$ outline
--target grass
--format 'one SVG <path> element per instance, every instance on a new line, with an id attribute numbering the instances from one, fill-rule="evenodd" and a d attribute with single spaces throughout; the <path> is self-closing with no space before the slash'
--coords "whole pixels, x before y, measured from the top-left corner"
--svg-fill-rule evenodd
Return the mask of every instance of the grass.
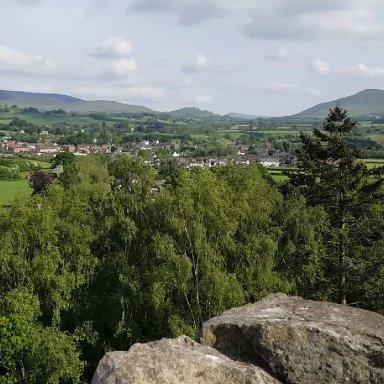
<path id="1" fill-rule="evenodd" d="M 245 130 L 249 129 L 249 124 L 237 124 L 232 126 L 231 125 L 230 130 Z"/>
<path id="2" fill-rule="evenodd" d="M 52 165 L 51 163 L 46 161 L 40 160 L 31 160 L 31 162 L 37 163 L 39 167 L 39 169 L 50 169 Z"/>
<path id="3" fill-rule="evenodd" d="M 223 130 L 218 130 L 215 132 L 220 133 L 242 133 L 243 131 L 244 130 L 234 129 L 221 129 Z M 247 128 L 248 130 L 248 127 Z"/>
<path id="4" fill-rule="evenodd" d="M 216 133 L 222 137 L 225 135 L 229 135 L 233 141 L 240 137 L 243 133 L 242 131 L 219 131 Z"/>
<path id="5" fill-rule="evenodd" d="M 280 174 L 272 174 L 269 176 L 271 176 L 273 180 L 279 183 L 281 183 L 289 179 L 288 178 L 286 175 Z"/>
<path id="6" fill-rule="evenodd" d="M 25 115 L 19 115 L 20 118 L 36 125 L 43 126 L 45 125 L 50 126 L 54 124 L 60 123 L 64 123 L 82 125 L 86 125 L 92 123 L 98 123 L 98 121 L 86 116 L 73 116 L 69 115 L 59 116 L 55 116 L 36 114 L 27 114 Z"/>
<path id="7" fill-rule="evenodd" d="M 20 193 L 25 192 L 31 192 L 28 182 L 26 178 L 29 171 L 25 171 L 23 172 L 18 172 L 21 179 L 13 180 L 0 180 L 0 206 L 7 204 Z M 17 158 L 14 158 L 15 164 L 23 162 L 28 162 L 36 164 L 40 169 L 49 170 L 51 169 L 51 163 L 47 161 L 41 160 L 29 160 Z"/>
<path id="8" fill-rule="evenodd" d="M 368 159 L 363 159 L 363 161 L 369 169 L 371 169 L 377 167 L 384 166 L 384 159 L 366 158 Z"/>
<path id="9" fill-rule="evenodd" d="M 288 174 L 286 173 L 294 173 L 299 170 L 298 169 L 297 167 L 291 166 L 282 166 L 278 167 L 265 167 L 270 175 L 274 181 L 281 183 L 287 180 L 288 180 Z"/>
<path id="10" fill-rule="evenodd" d="M 28 183 L 26 179 L 21 179 L 23 180 L 5 181 L 0 181 L 0 206 L 8 203 L 20 193 L 30 191 L 30 188 Z"/>
<path id="11" fill-rule="evenodd" d="M 51 126 L 58 123 L 64 123 L 82 125 L 88 125 L 91 123 L 101 123 L 101 121 L 98 121 L 88 116 L 72 116 L 71 114 L 63 115 L 47 115 L 40 113 L 33 113 L 11 112 L 6 114 L 0 115 L 0 123 L 7 124 L 11 122 L 15 118 L 19 118 L 21 119 L 39 126 Z"/>
<path id="12" fill-rule="evenodd" d="M 286 134 L 290 134 L 299 135 L 301 131 L 293 129 L 292 130 L 284 129 L 275 129 L 273 130 L 256 130 L 252 132 L 255 132 L 273 135 Z M 250 132 L 249 130 L 248 132 Z"/>

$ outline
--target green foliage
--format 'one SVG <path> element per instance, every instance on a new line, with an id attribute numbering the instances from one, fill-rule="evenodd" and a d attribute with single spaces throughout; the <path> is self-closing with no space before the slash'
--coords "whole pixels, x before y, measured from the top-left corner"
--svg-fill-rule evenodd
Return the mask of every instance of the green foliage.
<path id="1" fill-rule="evenodd" d="M 37 324 L 29 322 L 21 316 L 12 315 L 10 316 L 0 316 L 0 383 L 31 383 L 36 384 L 41 383 L 58 384 L 63 382 L 72 383 L 79 383 L 82 370 L 82 365 L 79 360 L 79 354 L 71 337 L 51 327 L 42 327 Z"/>
<path id="2" fill-rule="evenodd" d="M 61 153 L 57 153 L 54 158 L 52 164 L 52 168 L 55 168 L 60 165 L 64 167 L 69 166 L 70 166 L 74 163 L 75 159 L 75 155 L 73 153 L 67 152 L 59 152 Z"/>
<path id="3" fill-rule="evenodd" d="M 34 171 L 29 174 L 28 179 L 30 185 L 33 190 L 33 194 L 41 194 L 45 193 L 47 189 L 52 182 L 53 180 L 52 176 L 43 171 L 37 171 L 39 170 L 35 171 Z"/>
<path id="4" fill-rule="evenodd" d="M 278 247 L 276 261 L 276 268 L 292 285 L 292 291 L 297 295 L 304 297 L 315 299 L 326 299 L 327 297 L 324 292 L 327 288 L 327 283 L 324 274 L 324 270 L 328 261 L 326 255 L 327 251 L 324 243 L 324 239 L 322 235 L 326 229 L 328 224 L 328 218 L 322 207 L 308 207 L 304 198 L 295 191 L 291 191 L 281 203 L 276 213 L 276 222 L 279 228 L 278 243 Z"/>
<path id="5" fill-rule="evenodd" d="M 58 179 L 61 185 L 66 189 L 71 190 L 77 195 L 86 200 L 94 198 L 107 193 L 110 191 L 110 177 L 107 171 L 107 159 L 99 156 L 89 155 L 90 156 L 78 157 L 73 159 L 65 157 L 66 164 L 63 168 L 63 170 Z"/>
<path id="6" fill-rule="evenodd" d="M 9 168 L 8 167 L 0 166 L 0 180 L 13 180 L 20 179 L 20 176 L 18 170 Z"/>
<path id="7" fill-rule="evenodd" d="M 21 197 L 0 216 L 0 230 L 2 234 L 2 246 L 0 250 L 0 294 L 4 294 L 10 290 L 25 288 L 38 295 L 40 302 L 43 322 L 47 324 L 60 324 L 61 311 L 70 307 L 72 294 L 89 279 L 96 262 L 95 258 L 90 255 L 90 244 L 93 238 L 91 226 L 86 207 L 81 204 L 79 198 L 66 196 L 60 187 L 50 188 L 46 196 Z"/>
<path id="8" fill-rule="evenodd" d="M 368 226 L 367 231 L 372 221 L 370 213 L 372 204 L 381 200 L 382 194 L 382 168 L 369 170 L 363 162 L 357 160 L 362 157 L 360 152 L 349 147 L 347 140 L 347 136 L 357 124 L 348 115 L 346 111 L 337 106 L 330 111 L 323 124 L 323 130 L 315 129 L 312 137 L 304 134 L 301 135 L 302 146 L 298 153 L 300 173 L 291 178 L 293 185 L 298 186 L 310 205 L 323 207 L 329 218 L 329 224 L 324 233 L 324 238 L 327 244 L 328 262 L 328 287 L 334 291 L 327 296 L 333 300 L 337 300 L 336 292 L 338 292 L 339 299 L 342 303 L 346 303 L 348 293 L 354 286 L 354 265 L 356 257 L 356 249 L 364 248 L 367 235 L 356 231 L 358 223 L 365 222 Z"/>
<path id="9" fill-rule="evenodd" d="M 335 299 L 338 287 L 338 245 L 345 238 L 348 299 L 365 308 L 384 312 L 384 272 L 381 261 L 384 215 L 380 195 L 380 168 L 369 171 L 356 160 L 357 153 L 344 144 L 345 114 L 340 114 L 342 119 L 333 125 L 333 116 L 324 130 L 311 137 L 302 136 L 301 168 L 291 184 L 282 186 L 280 192 L 262 166 L 238 166 L 190 171 L 177 168 L 171 160 L 164 158 L 157 170 L 136 159 L 124 155 L 57 158 L 64 170 L 43 194 L 19 197 L 0 213 L 0 333 L 0 383 L 76 383 L 80 380 L 89 381 L 99 360 L 107 350 L 127 350 L 132 343 L 185 334 L 195 337 L 204 321 L 231 307 L 255 301 L 272 292 L 287 292 L 317 299 Z M 337 227 L 341 205 L 349 210 L 344 228 Z M 158 189 L 161 176 L 170 178 L 164 188 Z"/>
<path id="10" fill-rule="evenodd" d="M 18 180 L 0 181 L 0 207 L 4 204 L 8 203 L 14 199 L 16 195 L 17 195 L 24 192 L 30 194 L 30 188 L 26 179 L 22 180 L 20 179 Z"/>

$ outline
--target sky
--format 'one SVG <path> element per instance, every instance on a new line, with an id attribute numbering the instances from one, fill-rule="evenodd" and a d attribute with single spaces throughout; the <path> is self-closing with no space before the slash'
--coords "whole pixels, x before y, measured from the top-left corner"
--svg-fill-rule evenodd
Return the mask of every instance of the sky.
<path id="1" fill-rule="evenodd" d="M 222 114 L 234 112 L 263 116 L 278 116 L 294 114 L 321 102 L 333 100 L 370 88 L 384 89 L 384 0 L 93 0 L 0 0 L 0 89 L 66 94 L 88 100 L 104 99 L 145 106 L 160 111 L 169 111 L 190 105 Z"/>

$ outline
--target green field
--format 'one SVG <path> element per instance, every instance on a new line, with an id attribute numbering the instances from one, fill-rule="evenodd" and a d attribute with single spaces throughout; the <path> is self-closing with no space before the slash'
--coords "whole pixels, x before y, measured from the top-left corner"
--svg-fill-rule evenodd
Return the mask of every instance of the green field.
<path id="1" fill-rule="evenodd" d="M 272 130 L 259 130 L 253 131 L 254 132 L 273 135 L 290 134 L 299 135 L 300 133 L 300 131 L 296 129 L 289 130 L 287 129 L 276 129 Z M 251 130 L 246 132 L 252 132 Z"/>
<path id="2" fill-rule="evenodd" d="M 274 180 L 277 182 L 283 182 L 289 179 L 288 178 L 287 172 L 294 172 L 298 170 L 298 168 L 293 166 L 283 166 L 279 167 L 265 167 L 272 178 Z"/>
<path id="3" fill-rule="evenodd" d="M 97 122 L 97 121 L 89 117 L 85 116 L 73 116 L 69 115 L 59 116 L 54 116 L 38 114 L 23 114 L 17 117 L 39 126 L 50 126 L 54 124 L 61 123 L 84 125 Z"/>
<path id="4" fill-rule="evenodd" d="M 13 180 L 0 180 L 0 206 L 6 204 L 12 200 L 18 194 L 22 192 L 32 192 L 26 179 L 26 177 L 29 171 L 18 172 L 21 179 Z M 19 164 L 23 162 L 32 163 L 38 166 L 39 169 L 44 169 L 49 170 L 51 167 L 51 163 L 47 161 L 43 160 L 35 160 L 23 159 L 18 157 L 14 157 L 15 164 Z"/>
<path id="5" fill-rule="evenodd" d="M 0 123 L 8 124 L 15 118 L 19 118 L 33 124 L 40 126 L 50 126 L 54 124 L 61 123 L 84 125 L 97 122 L 97 121 L 88 116 L 73 116 L 69 114 L 65 115 L 45 115 L 41 113 L 33 113 L 11 112 L 4 114 L 0 115 Z"/>
<path id="6" fill-rule="evenodd" d="M 363 160 L 363 161 L 367 166 L 370 169 L 377 167 L 384 166 L 384 159 L 380 159 L 368 158 L 366 159 Z"/>
<path id="7" fill-rule="evenodd" d="M 279 183 L 281 183 L 287 180 L 288 180 L 288 176 L 281 174 L 272 174 L 269 176 L 271 176 L 273 180 Z"/>
<path id="8" fill-rule="evenodd" d="M 0 206 L 8 203 L 9 202 L 20 193 L 23 192 L 30 192 L 31 190 L 26 179 L 22 179 L 24 180 L 6 181 L 0 181 Z"/>

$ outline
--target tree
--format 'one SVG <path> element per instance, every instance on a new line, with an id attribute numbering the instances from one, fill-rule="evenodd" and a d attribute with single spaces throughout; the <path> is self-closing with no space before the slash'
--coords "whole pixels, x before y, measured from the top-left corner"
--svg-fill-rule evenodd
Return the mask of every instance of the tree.
<path id="1" fill-rule="evenodd" d="M 355 127 L 357 123 L 350 118 L 346 110 L 337 106 L 330 111 L 323 123 L 322 130 L 314 129 L 312 136 L 303 133 L 300 135 L 301 147 L 298 151 L 299 173 L 291 177 L 291 184 L 299 187 L 310 205 L 323 207 L 329 217 L 329 224 L 326 235 L 326 239 L 328 246 L 328 254 L 334 256 L 328 265 L 330 281 L 334 280 L 335 275 L 333 271 L 336 269 L 338 299 L 344 305 L 347 301 L 347 278 L 352 269 L 358 238 L 362 235 L 355 232 L 356 223 L 370 212 L 369 208 L 380 196 L 382 182 L 381 169 L 370 171 L 360 159 L 362 155 L 360 151 L 350 148 L 347 141 L 348 136 Z"/>
<path id="2" fill-rule="evenodd" d="M 9 384 L 24 383 L 38 384 L 39 383 L 48 383 L 57 384 L 65 382 L 70 383 L 76 383 L 80 382 L 80 376 L 82 372 L 83 366 L 79 358 L 79 353 L 76 348 L 73 338 L 58 330 L 52 327 L 45 328 L 38 324 L 29 322 L 22 316 L 11 315 L 9 316 L 0 316 L 0 382 Z"/>
<path id="3" fill-rule="evenodd" d="M 30 185 L 33 190 L 33 194 L 43 194 L 46 190 L 53 180 L 53 178 L 48 174 L 42 171 L 34 171 L 29 174 L 29 181 Z"/>
<path id="4" fill-rule="evenodd" d="M 60 165 L 64 167 L 69 166 L 73 164 L 75 160 L 75 156 L 73 153 L 69 152 L 61 152 L 55 155 L 52 163 L 52 167 L 53 169 Z"/>
<path id="5" fill-rule="evenodd" d="M 324 266 L 327 262 L 326 253 L 326 248 L 324 243 L 322 234 L 328 222 L 324 209 L 320 206 L 311 207 L 307 205 L 305 198 L 298 193 L 298 191 L 293 189 L 292 191 L 286 191 L 284 200 L 278 206 L 275 216 L 275 222 L 279 230 L 278 239 L 277 243 L 278 247 L 276 257 L 276 270 L 292 284 L 292 288 L 291 293 L 307 298 L 319 300 L 323 300 L 327 298 L 326 293 L 327 282 L 324 278 Z"/>

